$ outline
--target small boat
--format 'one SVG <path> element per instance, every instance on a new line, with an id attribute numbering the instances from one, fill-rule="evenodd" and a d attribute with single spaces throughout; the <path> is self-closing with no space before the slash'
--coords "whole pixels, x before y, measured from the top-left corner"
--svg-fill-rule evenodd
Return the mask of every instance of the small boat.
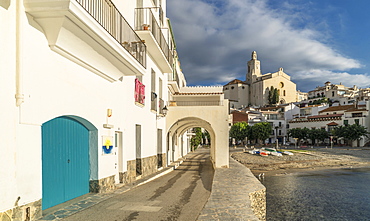
<path id="1" fill-rule="evenodd" d="M 258 154 L 256 153 L 260 151 L 257 150 L 251 150 L 249 151 L 247 152 L 254 155 L 255 154 Z"/>
<path id="2" fill-rule="evenodd" d="M 268 153 L 264 152 L 266 151 L 262 151 L 258 154 L 260 154 L 260 156 L 268 156 Z"/>
<path id="3" fill-rule="evenodd" d="M 292 152 L 286 151 L 281 152 L 286 155 L 294 155 Z"/>
<path id="4" fill-rule="evenodd" d="M 276 156 L 282 156 L 282 153 L 281 152 L 273 151 L 272 150 L 271 155 Z"/>
<path id="5" fill-rule="evenodd" d="M 282 156 L 282 153 L 277 151 L 275 148 L 264 148 L 265 151 L 269 153 L 267 154 L 270 154 L 274 156 Z"/>

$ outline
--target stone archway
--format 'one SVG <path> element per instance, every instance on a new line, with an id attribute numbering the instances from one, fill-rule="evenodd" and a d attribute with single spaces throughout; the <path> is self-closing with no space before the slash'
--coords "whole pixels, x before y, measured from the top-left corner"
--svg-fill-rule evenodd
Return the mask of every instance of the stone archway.
<path id="1" fill-rule="evenodd" d="M 190 107 L 186 106 L 172 106 L 168 107 L 169 110 L 166 118 L 167 126 L 167 138 L 171 140 L 166 143 L 170 146 L 167 147 L 168 155 L 171 155 L 179 147 L 178 142 L 187 130 L 194 127 L 200 127 L 206 129 L 210 134 L 212 142 L 211 141 L 210 152 L 211 160 L 215 168 L 225 167 L 229 167 L 229 158 L 228 135 L 229 130 L 228 123 L 228 105 L 223 105 L 221 106 L 194 106 Z"/>

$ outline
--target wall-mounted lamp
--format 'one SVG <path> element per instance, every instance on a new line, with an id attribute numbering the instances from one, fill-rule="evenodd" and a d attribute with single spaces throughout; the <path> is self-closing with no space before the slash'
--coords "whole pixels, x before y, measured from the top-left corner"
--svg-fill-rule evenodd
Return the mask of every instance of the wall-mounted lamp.
<path id="1" fill-rule="evenodd" d="M 161 118 L 166 116 L 168 112 L 168 109 L 165 105 L 160 111 L 158 115 L 157 114 L 157 119 Z"/>
<path id="2" fill-rule="evenodd" d="M 165 117 L 168 111 L 167 107 L 165 106 L 162 110 L 163 117 L 164 115 Z"/>

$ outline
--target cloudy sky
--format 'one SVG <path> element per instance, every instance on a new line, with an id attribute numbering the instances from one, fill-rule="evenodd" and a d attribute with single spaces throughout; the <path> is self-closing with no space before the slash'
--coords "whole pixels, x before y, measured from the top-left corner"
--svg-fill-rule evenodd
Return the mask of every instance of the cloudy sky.
<path id="1" fill-rule="evenodd" d="M 306 92 L 322 85 L 327 81 L 337 84 L 341 83 L 348 86 L 370 87 L 370 2 L 365 0 L 224 0 L 167 0 L 167 12 L 173 27 L 182 69 L 189 85 L 222 85 L 234 79 L 245 80 L 246 64 L 251 58 L 252 51 L 257 51 L 263 74 L 277 71 L 281 66 L 297 85 L 297 89 Z"/>

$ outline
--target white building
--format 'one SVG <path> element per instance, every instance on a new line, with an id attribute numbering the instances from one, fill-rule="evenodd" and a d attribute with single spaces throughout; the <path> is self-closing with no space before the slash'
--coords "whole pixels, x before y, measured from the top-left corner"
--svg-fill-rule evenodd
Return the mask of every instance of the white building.
<path id="1" fill-rule="evenodd" d="M 346 105 L 354 103 L 359 95 L 359 88 L 355 85 L 352 87 L 347 87 L 342 84 L 343 83 L 337 84 L 331 84 L 331 82 L 327 81 L 324 86 L 319 86 L 317 87 L 313 90 L 308 92 L 308 103 L 310 104 L 315 102 L 315 101 L 327 98 L 328 99 L 332 102 L 334 103 L 338 103 L 340 105 Z"/>
<path id="2" fill-rule="evenodd" d="M 331 106 L 319 111 L 318 115 L 313 115 L 301 116 L 293 119 L 289 121 L 289 129 L 294 128 L 303 128 L 305 127 L 309 129 L 323 129 L 329 132 L 338 126 L 347 125 L 358 124 L 365 127 L 370 131 L 370 123 L 368 119 L 369 111 L 369 101 L 364 105 L 347 105 Z M 357 144 L 355 140 L 353 145 L 358 146 L 364 146 L 369 140 L 363 136 Z M 336 137 L 335 142 L 339 144 L 343 144 L 343 140 L 338 140 L 338 142 Z M 294 142 L 292 137 L 290 141 Z"/>
<path id="3" fill-rule="evenodd" d="M 262 74 L 261 67 L 261 62 L 257 58 L 257 53 L 253 50 L 251 58 L 247 63 L 247 68 L 248 68 L 245 81 L 243 81 L 236 79 L 223 86 L 223 90 L 225 94 L 225 97 L 231 101 L 231 107 L 236 108 L 242 108 L 250 106 L 264 106 L 269 104 L 269 94 L 272 88 L 277 90 L 279 97 L 278 104 L 284 104 L 297 101 L 300 99 L 304 98 L 304 94 L 296 92 L 296 84 L 290 80 L 290 76 L 285 73 L 281 67 L 277 72 Z"/>
<path id="4" fill-rule="evenodd" d="M 166 0 L 137 0 L 121 1 L 115 0 L 44 0 L 1 0 L 0 5 L 0 40 L 2 44 L 0 59 L 0 98 L 3 112 L 0 116 L 2 145 L 0 157 L 0 219 L 11 220 L 23 220 L 29 216 L 33 220 L 41 216 L 43 210 L 90 192 L 103 192 L 111 190 L 119 183 L 129 183 L 160 170 L 189 151 L 186 129 L 200 125 L 213 132 L 212 161 L 216 167 L 228 167 L 228 147 L 222 143 L 216 148 L 216 140 L 223 138 L 216 124 L 209 125 L 209 120 L 193 121 L 194 113 L 190 112 L 186 117 L 174 108 L 169 107 L 170 113 L 165 117 L 165 106 L 186 84 L 175 50 L 170 23 L 166 16 Z M 186 123 L 174 136 L 169 130 L 180 117 Z M 224 106 L 210 107 L 219 110 L 218 114 L 227 117 Z M 214 98 L 224 104 L 223 94 L 219 94 Z M 170 140 L 182 140 L 174 145 L 170 145 Z"/>

